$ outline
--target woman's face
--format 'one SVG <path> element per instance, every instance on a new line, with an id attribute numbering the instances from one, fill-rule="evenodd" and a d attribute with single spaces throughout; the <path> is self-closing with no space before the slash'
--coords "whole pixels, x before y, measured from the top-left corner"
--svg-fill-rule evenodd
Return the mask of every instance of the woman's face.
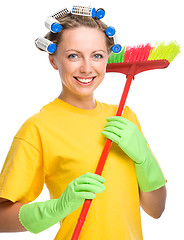
<path id="1" fill-rule="evenodd" d="M 108 59 L 108 54 L 106 42 L 106 37 L 104 33 L 98 29 L 86 27 L 81 27 L 73 29 L 68 29 L 64 31 L 61 42 L 58 46 L 55 56 L 50 56 L 50 61 L 54 68 L 58 70 L 60 75 L 63 87 L 62 93 L 69 95 L 80 96 L 85 96 L 92 95 L 94 91 L 99 85 L 103 81 L 106 70 L 106 66 Z"/>

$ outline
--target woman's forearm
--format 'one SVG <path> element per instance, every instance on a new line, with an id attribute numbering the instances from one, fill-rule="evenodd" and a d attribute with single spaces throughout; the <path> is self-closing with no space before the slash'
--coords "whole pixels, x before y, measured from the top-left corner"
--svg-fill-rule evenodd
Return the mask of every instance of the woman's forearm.
<path id="1" fill-rule="evenodd" d="M 159 218 L 162 214 L 165 208 L 166 198 L 166 187 L 164 186 L 157 190 L 149 192 L 144 192 L 140 191 L 140 202 L 141 206 L 145 212 L 154 218 Z"/>
<path id="2" fill-rule="evenodd" d="M 19 211 L 23 204 L 18 202 L 17 203 L 13 203 L 13 202 L 0 199 L 0 232 L 22 232 L 27 230 L 21 225 L 21 224 L 19 220 Z"/>

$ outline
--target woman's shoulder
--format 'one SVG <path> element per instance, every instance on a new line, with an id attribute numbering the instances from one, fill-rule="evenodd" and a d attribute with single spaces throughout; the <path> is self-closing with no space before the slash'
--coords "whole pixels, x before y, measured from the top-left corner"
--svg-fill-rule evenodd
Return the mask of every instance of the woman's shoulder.
<path id="1" fill-rule="evenodd" d="M 44 121 L 48 118 L 49 114 L 48 108 L 49 108 L 50 103 L 48 104 L 43 106 L 40 110 L 40 111 L 27 118 L 23 123 L 18 131 L 16 135 L 17 137 L 30 134 L 33 135 L 37 133 L 38 135 L 41 127 L 44 123 Z"/>
<path id="2" fill-rule="evenodd" d="M 37 113 L 35 114 L 27 119 L 28 120 L 25 120 L 19 129 L 16 135 L 15 136 L 15 137 L 23 139 L 25 137 L 31 135 L 29 136 L 33 135 L 31 136 L 38 134 L 38 129 L 39 123 L 38 118 L 39 120 L 39 113 Z"/>
<path id="3" fill-rule="evenodd" d="M 139 121 L 136 114 L 132 108 L 130 108 L 130 107 L 126 105 L 123 110 L 123 112 L 122 117 L 123 117 L 129 120 L 135 124 L 140 129 L 141 129 Z M 108 110 L 111 114 L 111 116 L 115 116 L 118 108 L 118 105 L 116 104 L 100 103 L 103 109 L 103 110 L 107 112 Z"/>

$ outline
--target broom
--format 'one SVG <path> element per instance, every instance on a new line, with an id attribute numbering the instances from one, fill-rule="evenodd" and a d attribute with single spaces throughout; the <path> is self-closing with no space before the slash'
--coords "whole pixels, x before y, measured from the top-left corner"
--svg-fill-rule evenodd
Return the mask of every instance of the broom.
<path id="1" fill-rule="evenodd" d="M 132 82 L 136 74 L 149 70 L 166 68 L 174 59 L 180 52 L 180 46 L 174 41 L 166 44 L 165 42 L 155 44 L 155 47 L 151 47 L 151 44 L 139 45 L 140 46 L 130 47 L 128 46 L 123 48 L 121 52 L 117 54 L 112 53 L 109 58 L 106 70 L 106 72 L 115 72 L 122 73 L 126 75 L 126 81 L 122 96 L 115 116 L 121 116 L 124 108 L 126 99 Z M 92 200 L 85 200 L 84 204 L 71 240 L 78 240 L 79 236 L 87 216 Z M 107 139 L 101 155 L 95 172 L 96 174 L 101 175 L 108 155 L 112 144 L 112 141 L 109 139 Z"/>

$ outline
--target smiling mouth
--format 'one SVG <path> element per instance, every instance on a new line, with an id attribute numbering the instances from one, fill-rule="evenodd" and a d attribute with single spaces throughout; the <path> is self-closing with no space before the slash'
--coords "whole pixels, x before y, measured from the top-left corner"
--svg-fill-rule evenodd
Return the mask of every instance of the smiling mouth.
<path id="1" fill-rule="evenodd" d="M 81 83 L 85 84 L 89 84 L 91 82 L 96 78 L 94 77 L 88 78 L 84 78 L 74 77 L 75 79 Z"/>

